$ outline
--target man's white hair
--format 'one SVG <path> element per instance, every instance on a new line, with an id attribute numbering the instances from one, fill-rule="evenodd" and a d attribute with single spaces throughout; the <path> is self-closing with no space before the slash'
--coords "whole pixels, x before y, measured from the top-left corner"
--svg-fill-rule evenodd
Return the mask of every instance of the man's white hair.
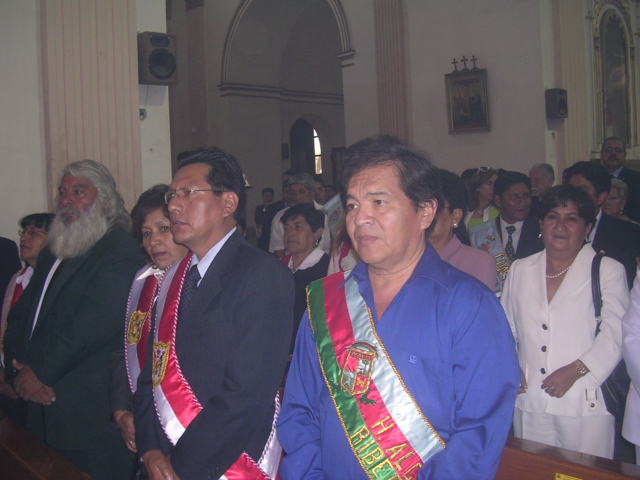
<path id="1" fill-rule="evenodd" d="M 98 195 L 95 201 L 99 209 L 106 219 L 109 227 L 117 225 L 128 231 L 131 229 L 131 222 L 130 217 L 125 208 L 123 199 L 117 189 L 115 181 L 109 170 L 102 164 L 93 160 L 87 159 L 73 162 L 65 166 L 62 172 L 62 177 L 66 174 L 87 179 L 97 188 Z"/>
<path id="2" fill-rule="evenodd" d="M 115 181 L 105 166 L 92 160 L 81 160 L 67 165 L 63 170 L 62 175 L 66 174 L 87 179 L 96 187 L 98 193 L 94 202 L 87 211 L 81 213 L 77 220 L 67 225 L 63 220 L 62 214 L 74 209 L 61 207 L 58 208 L 49 233 L 49 245 L 52 252 L 59 258 L 73 258 L 84 254 L 98 242 L 110 228 L 117 225 L 128 231 L 131 223 L 130 218 L 124 207 L 124 202 L 116 187 Z"/>

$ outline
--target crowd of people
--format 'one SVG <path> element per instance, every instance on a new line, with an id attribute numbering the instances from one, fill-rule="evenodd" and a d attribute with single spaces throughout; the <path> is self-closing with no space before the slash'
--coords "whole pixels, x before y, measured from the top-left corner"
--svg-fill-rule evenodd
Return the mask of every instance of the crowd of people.
<path id="1" fill-rule="evenodd" d="M 640 456 L 640 281 L 636 278 L 640 253 L 640 174 L 626 167 L 624 142 L 614 136 L 603 141 L 600 162 L 580 161 L 564 170 L 559 186 L 549 163 L 533 164 L 528 174 L 489 167 L 471 168 L 460 175 L 436 167 L 426 155 L 393 137 L 376 135 L 347 147 L 339 192 L 308 173 L 284 171 L 281 200 L 276 201 L 274 188 L 265 188 L 254 214 L 256 246 L 245 238 L 246 181 L 238 160 L 216 147 L 183 152 L 172 182 L 145 190 L 129 215 L 110 171 L 92 159 L 72 162 L 62 170 L 55 212 L 30 214 L 20 220 L 20 246 L 1 238 L 3 301 L 0 352 L 0 409 L 95 479 L 336 478 L 493 479 L 508 435 L 633 464 Z"/>

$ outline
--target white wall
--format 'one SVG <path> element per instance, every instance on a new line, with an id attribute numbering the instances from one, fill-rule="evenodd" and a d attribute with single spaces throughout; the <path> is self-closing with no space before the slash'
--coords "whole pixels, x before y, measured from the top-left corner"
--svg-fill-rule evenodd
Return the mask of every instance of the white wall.
<path id="1" fill-rule="evenodd" d="M 168 87 L 155 85 L 139 85 L 139 101 L 140 107 L 146 109 L 146 118 L 140 122 L 141 152 L 143 190 L 159 183 L 169 183 L 171 179 L 171 155 Z M 151 31 L 156 32 L 166 32 L 166 19 L 165 2 L 156 0 L 136 0 L 137 16 L 137 32 Z"/>
<path id="2" fill-rule="evenodd" d="M 0 158 L 1 165 L 0 184 L 0 202 L 2 209 L 0 220 L 0 235 L 17 240 L 18 220 L 26 214 L 48 210 L 46 195 L 46 181 L 43 120 L 44 116 L 41 94 L 41 77 L 39 51 L 40 42 L 38 0 L 0 1 L 0 43 L 5 46 L 0 52 L 0 64 L 4 66 L 0 80 Z"/>
<path id="3" fill-rule="evenodd" d="M 489 0 L 474 2 L 459 0 L 407 0 L 407 14 L 410 79 L 410 92 L 409 103 L 412 116 L 413 141 L 432 155 L 435 163 L 459 172 L 468 167 L 486 165 L 528 172 L 530 165 L 545 160 L 545 132 L 546 128 L 542 66 L 540 11 L 537 1 Z M 487 132 L 458 134 L 448 134 L 444 75 L 453 69 L 451 62 L 454 57 L 459 60 L 463 54 L 469 59 L 473 54 L 479 59 L 478 66 L 487 69 L 491 131 Z"/>
<path id="4" fill-rule="evenodd" d="M 364 137 L 379 133 L 379 127 L 377 93 L 377 83 L 373 0 L 343 0 L 342 5 L 347 19 L 352 47 L 355 51 L 352 65 L 343 67 L 343 89 L 346 144 L 348 145 Z"/>

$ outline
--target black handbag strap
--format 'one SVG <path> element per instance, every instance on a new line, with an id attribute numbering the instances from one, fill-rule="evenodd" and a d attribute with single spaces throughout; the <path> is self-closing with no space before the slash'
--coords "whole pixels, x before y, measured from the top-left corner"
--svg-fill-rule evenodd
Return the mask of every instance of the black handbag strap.
<path id="1" fill-rule="evenodd" d="M 602 299 L 600 283 L 600 266 L 602 258 L 605 255 L 600 251 L 593 257 L 591 269 L 591 281 L 593 301 L 597 325 L 596 326 L 596 336 L 599 332 L 601 323 Z"/>

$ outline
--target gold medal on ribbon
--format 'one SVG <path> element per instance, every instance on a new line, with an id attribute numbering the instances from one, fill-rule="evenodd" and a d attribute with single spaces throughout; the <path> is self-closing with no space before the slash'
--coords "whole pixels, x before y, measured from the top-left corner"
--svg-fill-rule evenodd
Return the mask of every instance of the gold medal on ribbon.
<path id="1" fill-rule="evenodd" d="M 148 316 L 148 312 L 141 311 L 136 309 L 132 314 L 128 325 L 127 334 L 127 339 L 130 345 L 135 345 L 140 341 L 142 330 Z"/>
<path id="2" fill-rule="evenodd" d="M 154 387 L 158 387 L 164 378 L 166 372 L 168 361 L 170 347 L 170 343 L 160 342 L 154 342 L 153 346 L 152 369 L 152 379 Z"/>

